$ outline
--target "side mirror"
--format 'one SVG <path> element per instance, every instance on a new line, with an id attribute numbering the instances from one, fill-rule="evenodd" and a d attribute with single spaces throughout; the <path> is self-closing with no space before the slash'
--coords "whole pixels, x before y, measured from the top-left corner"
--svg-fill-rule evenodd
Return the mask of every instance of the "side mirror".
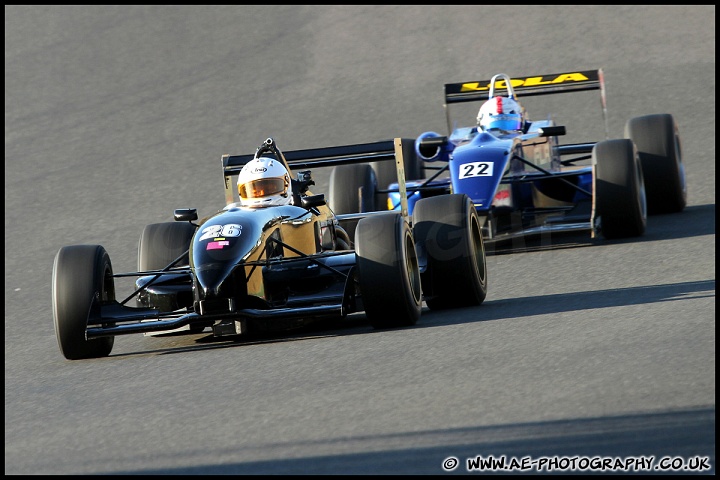
<path id="1" fill-rule="evenodd" d="M 454 150 L 455 146 L 447 136 L 442 136 L 434 132 L 425 132 L 418 137 L 415 141 L 415 152 L 418 158 L 426 162 L 431 162 L 440 161 L 445 162 L 449 161 L 449 155 Z"/>
<path id="2" fill-rule="evenodd" d="M 539 129 L 540 136 L 543 137 L 557 136 L 566 135 L 566 126 L 550 126 L 548 127 L 543 127 Z"/>
<path id="3" fill-rule="evenodd" d="M 189 208 L 185 209 L 174 209 L 174 221 L 191 221 L 198 220 L 197 209 L 193 208 Z"/>
<path id="4" fill-rule="evenodd" d="M 317 195 L 306 196 L 301 198 L 301 206 L 309 210 L 310 209 L 318 207 L 326 204 L 325 198 L 325 194 L 315 194 Z"/>

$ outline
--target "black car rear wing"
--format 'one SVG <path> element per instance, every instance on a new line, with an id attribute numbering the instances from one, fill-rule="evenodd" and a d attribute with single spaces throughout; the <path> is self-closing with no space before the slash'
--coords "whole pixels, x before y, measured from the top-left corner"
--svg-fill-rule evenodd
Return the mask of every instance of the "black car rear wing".
<path id="1" fill-rule="evenodd" d="M 592 90 L 600 90 L 604 122 L 607 136 L 607 125 L 606 96 L 602 69 L 591 70 L 511 78 L 512 86 L 518 97 Z M 449 104 L 478 101 L 484 101 L 489 98 L 490 80 L 477 81 L 445 84 L 444 89 L 444 105 L 449 132 L 453 129 L 450 118 Z M 507 88 L 503 82 L 497 82 L 494 90 L 503 90 Z"/>
<path id="2" fill-rule="evenodd" d="M 280 152 L 280 160 L 284 162 L 292 176 L 293 170 L 329 167 L 348 164 L 395 160 L 399 187 L 403 201 L 401 207 L 403 216 L 407 217 L 408 213 L 404 165 L 404 157 L 414 154 L 414 139 L 404 138 L 394 138 L 394 139 L 370 143 L 318 148 Z M 256 156 L 251 154 L 237 155 L 224 154 L 222 158 L 226 204 L 235 203 L 235 184 L 234 179 L 240 172 L 243 166 Z"/>

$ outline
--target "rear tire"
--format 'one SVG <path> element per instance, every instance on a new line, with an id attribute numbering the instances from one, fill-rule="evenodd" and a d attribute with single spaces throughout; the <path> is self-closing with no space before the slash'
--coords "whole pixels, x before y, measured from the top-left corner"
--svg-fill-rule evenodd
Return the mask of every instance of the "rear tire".
<path id="1" fill-rule="evenodd" d="M 336 215 L 370 212 L 375 210 L 375 190 L 376 180 L 374 171 L 369 164 L 351 164 L 334 167 L 329 178 L 329 198 L 328 205 Z M 350 239 L 354 241 L 357 220 L 349 220 L 340 222 Z"/>
<path id="2" fill-rule="evenodd" d="M 422 294 L 419 267 L 412 233 L 407 223 L 401 215 L 389 212 L 364 218 L 358 223 L 356 235 L 356 249 L 359 286 L 366 315 L 369 322 L 376 329 L 410 326 L 416 324 L 420 316 L 422 307 Z"/>
<path id="3" fill-rule="evenodd" d="M 413 214 L 413 231 L 421 258 L 426 260 L 427 268 L 421 277 L 425 301 L 430 310 L 460 307 L 475 306 L 482 304 L 487 294 L 487 269 L 484 242 L 478 214 L 470 198 L 464 194 L 448 194 L 419 200 L 415 206 Z"/>
<path id="4" fill-rule="evenodd" d="M 595 181 L 596 203 L 596 213 L 600 218 L 601 231 L 603 236 L 608 239 L 640 236 L 644 234 L 647 220 L 647 204 L 642 170 L 635 146 L 630 139 L 618 139 L 598 142 L 593 149 L 592 154 L 596 169 Z"/>
<path id="5" fill-rule="evenodd" d="M 53 317 L 56 336 L 62 354 L 69 360 L 105 357 L 111 353 L 115 337 L 103 337 L 87 340 L 86 331 L 89 319 L 100 317 L 100 302 L 115 301 L 115 292 L 112 268 L 108 254 L 101 245 L 77 245 L 62 247 L 56 255 L 53 267 L 52 288 Z"/>
<path id="6" fill-rule="evenodd" d="M 625 137 L 631 139 L 636 145 L 643 171 L 649 214 L 675 213 L 682 211 L 686 205 L 687 193 L 685 173 L 677 123 L 671 114 L 654 114 L 630 119 L 627 123 L 625 129 Z"/>

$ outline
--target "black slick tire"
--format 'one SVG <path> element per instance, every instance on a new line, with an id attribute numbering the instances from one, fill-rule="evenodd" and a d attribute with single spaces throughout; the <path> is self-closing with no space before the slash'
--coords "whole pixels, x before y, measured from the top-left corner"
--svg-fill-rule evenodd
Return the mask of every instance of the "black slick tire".
<path id="1" fill-rule="evenodd" d="M 607 239 L 634 237 L 644 235 L 647 219 L 647 204 L 642 170 L 634 143 L 628 139 L 616 139 L 597 142 L 592 151 L 593 161 L 596 167 L 595 182 L 595 200 L 596 216 L 599 216 L 602 235 Z"/>
<path id="2" fill-rule="evenodd" d="M 335 215 L 371 212 L 376 210 L 375 205 L 375 192 L 376 180 L 374 171 L 369 164 L 351 164 L 337 166 L 333 168 L 329 178 L 328 205 Z M 357 220 L 340 221 L 341 225 L 347 233 L 350 240 L 354 241 Z"/>
<path id="3" fill-rule="evenodd" d="M 61 248 L 56 255 L 53 267 L 52 290 L 53 317 L 56 336 L 62 354 L 69 360 L 105 357 L 112 351 L 114 340 L 112 336 L 86 340 L 86 330 L 89 319 L 100 315 L 100 303 L 115 300 L 115 292 L 112 268 L 108 254 L 101 245 L 75 245 Z"/>
<path id="4" fill-rule="evenodd" d="M 357 225 L 356 238 L 357 274 L 364 309 L 369 323 L 377 329 L 401 327 L 414 325 L 420 317 L 422 306 L 422 292 L 418 261 L 411 229 L 401 215 L 393 212 L 387 212 L 363 218 Z"/>
<path id="5" fill-rule="evenodd" d="M 684 165 L 682 159 L 682 152 L 677 123 L 671 114 L 656 114 L 632 118 L 625 125 L 625 137 L 630 139 L 635 143 L 642 167 L 644 178 L 649 214 L 678 213 L 686 207 L 687 192 Z"/>
<path id="6" fill-rule="evenodd" d="M 375 173 L 377 190 L 386 190 L 390 184 L 398 182 L 396 165 L 394 161 L 378 161 L 370 163 Z M 403 148 L 404 167 L 405 179 L 407 181 L 423 179 L 425 174 L 422 160 L 418 159 L 414 149 L 414 144 L 409 144 L 408 148 Z M 388 210 L 388 193 L 375 192 L 375 206 L 377 210 Z"/>
<path id="7" fill-rule="evenodd" d="M 194 226 L 187 222 L 166 222 L 147 225 L 142 232 L 138 245 L 138 271 L 160 270 L 166 267 L 173 261 L 189 249 L 195 230 Z M 176 265 L 189 265 L 189 259 L 187 255 Z"/>
<path id="8" fill-rule="evenodd" d="M 471 200 L 466 194 L 449 194 L 422 199 L 417 202 L 413 212 L 413 231 L 421 264 L 427 264 L 421 276 L 424 296 L 427 306 L 434 310 L 461 307 L 476 306 L 482 304 L 487 294 L 487 269 L 485 249 L 479 217 Z"/>

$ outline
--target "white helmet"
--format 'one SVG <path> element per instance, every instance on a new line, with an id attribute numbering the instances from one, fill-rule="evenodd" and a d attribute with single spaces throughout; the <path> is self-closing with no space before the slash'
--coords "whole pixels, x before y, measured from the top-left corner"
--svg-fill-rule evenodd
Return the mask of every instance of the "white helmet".
<path id="1" fill-rule="evenodd" d="M 498 130 L 505 132 L 518 132 L 523 130 L 525 121 L 525 112 L 523 108 L 515 99 L 514 89 L 510 77 L 505 74 L 497 74 L 490 80 L 489 100 L 482 105 L 477 116 L 477 121 L 478 125 L 483 131 Z M 507 90 L 508 97 L 495 96 L 495 88 L 500 81 L 504 81 L 504 86 Z"/>
<path id="2" fill-rule="evenodd" d="M 281 205 L 291 204 L 292 199 L 288 192 L 290 181 L 289 173 L 282 163 L 274 158 L 261 157 L 252 160 L 243 167 L 238 177 L 237 188 L 242 205 L 254 207 Z"/>
<path id="3" fill-rule="evenodd" d="M 519 103 L 512 98 L 497 96 L 490 99 L 482 105 L 479 111 L 477 119 L 478 124 L 483 131 L 496 130 L 500 130 L 506 132 L 515 132 L 523 130 L 524 119 L 523 110 Z"/>

